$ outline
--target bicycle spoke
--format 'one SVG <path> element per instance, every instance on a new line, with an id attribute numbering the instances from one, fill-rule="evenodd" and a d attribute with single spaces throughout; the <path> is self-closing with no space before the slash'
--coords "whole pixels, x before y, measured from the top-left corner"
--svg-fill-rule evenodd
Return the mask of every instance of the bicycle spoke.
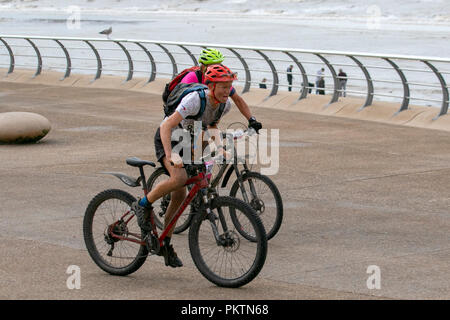
<path id="1" fill-rule="evenodd" d="M 144 259 L 147 253 L 143 251 L 141 244 L 126 239 L 133 239 L 140 240 L 141 231 L 137 224 L 137 220 L 130 214 L 130 205 L 132 200 L 124 201 L 123 197 L 129 197 L 120 191 L 111 190 L 97 196 L 101 196 L 98 204 L 93 210 L 91 219 L 85 223 L 90 223 L 86 230 L 90 230 L 90 235 L 86 238 L 89 244 L 89 250 L 95 261 L 101 266 L 105 265 L 108 272 L 115 273 L 115 270 L 123 270 L 135 265 L 139 259 Z M 118 236 L 126 238 L 124 240 L 118 238 Z"/>
<path id="2" fill-rule="evenodd" d="M 225 197 L 221 197 L 228 199 L 225 203 L 212 210 L 213 214 L 218 218 L 214 221 L 218 225 L 219 235 L 219 244 L 217 243 L 209 220 L 202 220 L 200 224 L 194 227 L 196 231 L 192 232 L 196 234 L 195 243 L 196 249 L 193 257 L 196 264 L 202 272 L 209 279 L 218 284 L 228 286 L 233 286 L 237 283 L 244 282 L 255 276 L 254 271 L 260 262 L 262 252 L 261 246 L 266 240 L 263 225 L 249 219 L 257 219 L 250 207 L 238 200 Z M 245 239 L 237 229 L 242 227 L 240 226 L 245 224 L 247 232 L 254 235 L 252 239 Z M 231 212 L 240 219 L 240 224 L 235 224 L 233 220 Z M 200 260 L 194 257 L 198 253 L 201 257 Z M 247 212 L 242 212 L 241 203 Z"/>
<path id="3" fill-rule="evenodd" d="M 267 182 L 257 177 L 249 177 L 243 181 L 243 186 L 249 199 L 250 206 L 254 209 L 266 228 L 267 234 L 273 235 L 279 227 L 280 221 L 280 209 L 278 206 L 276 196 L 271 189 Z M 239 199 L 244 200 L 243 193 L 240 187 L 231 195 Z M 248 226 L 242 223 L 242 232 L 248 232 L 247 230 Z M 249 234 L 250 237 L 254 235 Z M 253 188 L 250 188 L 252 184 Z M 237 217 L 238 221 L 239 217 Z"/>

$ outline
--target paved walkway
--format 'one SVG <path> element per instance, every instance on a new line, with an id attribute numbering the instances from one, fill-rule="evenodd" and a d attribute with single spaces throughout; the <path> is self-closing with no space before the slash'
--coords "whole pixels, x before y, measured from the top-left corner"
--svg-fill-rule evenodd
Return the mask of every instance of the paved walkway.
<path id="1" fill-rule="evenodd" d="M 91 260 L 85 248 L 82 236 L 82 218 L 89 199 L 106 188 L 122 188 L 138 196 L 139 190 L 128 188 L 115 178 L 99 174 L 103 171 L 121 171 L 131 175 L 137 173 L 123 161 L 130 155 L 154 160 L 153 135 L 161 119 L 160 96 L 139 92 L 0 82 L 0 112 L 15 111 L 35 112 L 49 118 L 54 128 L 41 143 L 34 145 L 0 145 L 0 252 L 0 299 L 138 299 L 361 299 L 384 298 L 407 299 L 450 299 L 450 211 L 450 132 L 390 125 L 380 123 L 261 108 L 253 109 L 266 128 L 280 128 L 280 171 L 274 178 L 282 194 L 285 207 L 285 219 L 278 235 L 269 242 L 268 258 L 261 274 L 247 286 L 236 290 L 218 288 L 204 279 L 196 269 L 188 252 L 187 233 L 175 236 L 174 243 L 186 267 L 175 270 L 165 267 L 161 258 L 150 257 L 140 270 L 128 277 L 112 277 L 100 270 Z M 81 270 L 81 289 L 69 290 L 66 285 L 68 265 L 78 265 Z M 372 264 L 378 266 L 381 272 L 381 289 L 367 289 L 368 269 Z M 242 119 L 236 109 L 223 120 L 223 125 Z"/>

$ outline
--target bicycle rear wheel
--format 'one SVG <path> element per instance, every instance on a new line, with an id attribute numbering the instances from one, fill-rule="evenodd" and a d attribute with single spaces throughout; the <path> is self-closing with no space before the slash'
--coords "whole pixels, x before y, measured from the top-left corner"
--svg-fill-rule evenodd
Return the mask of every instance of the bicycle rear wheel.
<path id="1" fill-rule="evenodd" d="M 224 287 L 240 287 L 252 281 L 260 272 L 265 262 L 267 251 L 267 239 L 263 224 L 251 207 L 243 201 L 228 197 L 216 197 L 210 205 L 211 213 L 204 212 L 195 216 L 189 231 L 189 243 L 191 255 L 196 266 L 203 276 L 216 285 Z M 252 229 L 254 236 L 253 241 L 246 240 L 237 230 L 231 218 L 231 211 L 238 215 L 241 220 L 246 222 L 247 227 Z"/>
<path id="2" fill-rule="evenodd" d="M 146 246 L 138 243 L 142 237 L 141 230 L 137 224 L 137 220 L 130 208 L 131 204 L 136 200 L 133 196 L 124 191 L 115 189 L 108 189 L 95 196 L 90 202 L 86 210 L 83 223 L 84 240 L 88 251 L 91 257 L 98 266 L 103 270 L 114 275 L 127 275 L 132 273 L 139 269 L 146 260 L 148 253 Z M 136 242 L 118 239 L 118 236 L 136 240 Z"/>

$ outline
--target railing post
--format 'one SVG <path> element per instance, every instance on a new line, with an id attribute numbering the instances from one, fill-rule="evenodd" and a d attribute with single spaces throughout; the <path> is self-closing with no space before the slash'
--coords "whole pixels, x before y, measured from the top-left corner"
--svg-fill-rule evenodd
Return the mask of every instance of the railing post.
<path id="1" fill-rule="evenodd" d="M 388 58 L 382 58 L 386 61 L 394 68 L 400 77 L 402 82 L 403 86 L 404 95 L 401 107 L 400 108 L 397 113 L 408 109 L 410 98 L 410 92 L 409 85 L 405 76 L 403 72 L 397 64 L 390 59 Z"/>
<path id="2" fill-rule="evenodd" d="M 89 46 L 93 51 L 96 57 L 97 61 L 97 71 L 95 77 L 92 81 L 94 81 L 100 78 L 102 71 L 102 62 L 99 54 L 97 50 L 93 44 L 92 44 L 87 40 L 82 40 L 89 45 Z"/>
<path id="3" fill-rule="evenodd" d="M 267 98 L 277 94 L 279 82 L 278 74 L 276 69 L 274 65 L 270 59 L 264 53 L 259 50 L 253 50 L 263 57 L 268 64 L 272 72 L 273 76 L 273 81 L 272 90 L 268 97 Z"/>
<path id="4" fill-rule="evenodd" d="M 32 76 L 35 77 L 41 74 L 42 68 L 42 58 L 40 52 L 38 48 L 34 43 L 34 42 L 29 39 L 30 38 L 25 38 L 26 41 L 30 43 L 30 44 L 33 48 L 34 49 L 38 60 L 36 73 Z"/>
<path id="5" fill-rule="evenodd" d="M 307 96 L 308 92 L 309 82 L 307 74 L 305 69 L 301 63 L 299 62 L 297 58 L 290 53 L 286 51 L 282 51 L 291 58 L 301 71 L 303 81 L 302 88 L 303 86 L 301 94 L 298 100 L 305 99 Z"/>
<path id="6" fill-rule="evenodd" d="M 9 54 L 10 60 L 10 64 L 9 69 L 7 73 L 8 74 L 12 73 L 14 71 L 15 61 L 13 52 L 11 48 L 7 42 L 2 38 L 0 38 L 0 40 L 5 46 Z"/>
<path id="7" fill-rule="evenodd" d="M 434 65 L 425 60 L 421 61 L 428 66 L 433 72 L 439 80 L 442 88 L 443 98 L 443 100 L 440 112 L 436 118 L 435 119 L 435 120 L 441 116 L 447 114 L 449 105 L 449 93 L 447 85 L 445 80 L 442 75 Z"/>
<path id="8" fill-rule="evenodd" d="M 181 45 L 177 45 L 181 48 L 189 55 L 193 62 L 195 66 L 198 66 L 198 62 L 197 60 L 190 50 L 188 50 L 185 46 Z"/>
<path id="9" fill-rule="evenodd" d="M 334 82 L 334 92 L 331 101 L 328 103 L 331 104 L 338 101 L 339 97 L 339 93 L 338 89 L 339 85 L 337 77 L 337 75 L 334 68 L 327 59 L 322 56 L 321 54 L 315 53 L 313 54 L 315 55 L 324 62 L 332 74 L 332 75 Z"/>
<path id="10" fill-rule="evenodd" d="M 216 45 L 209 45 L 229 50 L 240 61 L 245 72 L 245 80 L 241 79 L 244 83 L 242 94 L 250 90 L 252 82 L 252 70 L 257 71 L 267 72 L 267 68 L 263 70 L 258 69 L 263 60 L 267 63 L 273 76 L 273 82 L 272 89 L 267 98 L 277 94 L 280 87 L 280 74 L 285 74 L 276 69 L 272 53 L 283 54 L 287 55 L 299 69 L 302 81 L 301 92 L 298 100 L 304 99 L 308 96 L 309 86 L 308 75 L 304 66 L 309 63 L 316 64 L 316 62 L 301 62 L 296 58 L 296 54 L 306 54 L 318 57 L 329 69 L 334 85 L 334 92 L 328 105 L 340 99 L 339 79 L 334 66 L 327 57 L 345 57 L 351 59 L 363 72 L 367 85 L 367 93 L 360 90 L 347 92 L 367 95 L 361 110 L 373 104 L 374 97 L 378 94 L 374 92 L 374 83 L 379 82 L 386 83 L 403 84 L 403 101 L 397 113 L 408 109 L 411 100 L 435 101 L 442 103 L 438 117 L 448 114 L 450 103 L 450 97 L 449 88 L 444 77 L 446 73 L 434 66 L 435 62 L 450 65 L 450 59 L 446 58 L 413 56 L 389 55 L 335 51 L 320 51 L 280 48 Z M 64 52 L 66 64 L 63 80 L 71 75 L 73 69 L 70 48 L 64 41 L 75 41 L 79 43 L 85 42 L 95 54 L 96 59 L 86 59 L 98 61 L 94 81 L 100 78 L 103 70 L 102 59 L 94 42 L 105 42 L 105 39 L 64 37 L 0 35 L 0 40 L 9 54 L 2 54 L 7 61 L 2 61 L 3 66 L 8 66 L 7 75 L 13 72 L 18 65 L 16 60 L 18 56 L 31 57 L 27 54 L 18 54 L 15 50 L 15 43 L 11 44 L 10 39 L 26 40 L 34 50 L 37 60 L 36 70 L 33 77 L 40 75 L 43 70 L 43 58 L 47 58 L 47 55 L 42 55 L 40 51 L 42 47 L 40 41 L 55 41 L 59 46 L 48 47 L 56 50 L 60 49 Z M 117 43 L 125 54 L 128 61 L 128 74 L 125 82 L 133 78 L 135 61 L 125 42 L 133 42 L 145 52 L 150 61 L 152 70 L 147 82 L 155 81 L 157 70 L 156 61 L 145 45 L 150 44 L 158 46 L 167 54 L 172 65 L 172 77 L 178 73 L 178 66 L 175 53 L 169 46 L 180 47 L 187 54 L 195 65 L 199 64 L 190 47 L 205 48 L 207 44 L 164 41 L 116 39 L 110 41 Z M 442 97 L 437 100 L 430 97 L 410 97 L 410 86 L 442 88 Z M 408 82 L 405 71 L 434 73 L 440 82 L 440 86 L 429 83 L 427 78 L 421 83 Z M 393 68 L 401 80 L 373 79 L 368 70 L 372 68 L 379 69 L 388 69 Z M 399 68 L 397 60 L 413 61 L 425 64 L 428 68 L 417 69 L 406 67 Z M 371 58 L 383 60 L 390 66 L 370 66 L 364 62 L 360 58 Z M 256 52 L 262 59 L 255 57 L 244 58 L 240 53 L 241 51 Z M 27 59 L 23 67 L 34 68 L 33 60 Z M 256 69 L 250 69 L 249 64 L 253 67 L 253 63 L 248 62 L 253 59 L 257 60 Z M 397 97 L 397 95 L 384 94 L 380 93 L 379 96 Z M 48 58 L 58 58 L 63 59 L 63 57 L 50 54 Z M 113 61 L 119 61 L 123 63 L 123 57 L 118 59 L 107 59 Z M 290 62 L 287 58 L 278 61 Z M 348 79 L 365 80 L 360 78 L 352 78 Z M 104 48 L 103 50 L 118 50 Z M 115 70 L 120 72 L 125 70 Z"/>
<path id="11" fill-rule="evenodd" d="M 348 57 L 354 61 L 360 68 L 364 74 L 367 82 L 367 95 L 366 100 L 364 104 L 360 109 L 361 110 L 368 106 L 372 105 L 374 94 L 374 89 L 373 82 L 371 78 L 370 74 L 365 66 L 358 59 L 351 55 L 346 56 Z"/>
<path id="12" fill-rule="evenodd" d="M 128 73 L 127 77 L 125 81 L 126 82 L 132 79 L 133 75 L 133 62 L 131 56 L 125 46 L 120 43 L 120 41 L 113 41 L 118 45 L 119 45 L 124 52 L 127 58 L 129 67 L 128 69 Z"/>
<path id="13" fill-rule="evenodd" d="M 244 87 L 241 93 L 245 93 L 249 91 L 250 90 L 251 78 L 251 74 L 247 63 L 237 51 L 231 48 L 226 48 L 230 51 L 237 57 L 243 66 L 245 71 L 245 82 Z"/>
<path id="14" fill-rule="evenodd" d="M 171 61 L 173 69 L 172 78 L 173 78 L 178 74 L 178 70 L 176 62 L 173 56 L 167 48 L 162 45 L 158 43 L 155 44 L 157 45 L 164 50 L 164 51 L 168 56 Z"/>
<path id="15" fill-rule="evenodd" d="M 150 61 L 152 70 L 149 79 L 148 78 L 147 83 L 154 81 L 156 77 L 156 65 L 153 57 L 149 51 L 145 46 L 138 42 L 133 42 L 137 45 L 145 52 L 148 57 Z"/>
<path id="16" fill-rule="evenodd" d="M 60 80 L 63 80 L 68 77 L 70 76 L 71 70 L 71 61 L 70 56 L 67 49 L 65 47 L 59 40 L 55 39 L 53 39 L 62 49 L 65 55 L 66 59 L 66 70 L 64 75 L 62 79 Z"/>

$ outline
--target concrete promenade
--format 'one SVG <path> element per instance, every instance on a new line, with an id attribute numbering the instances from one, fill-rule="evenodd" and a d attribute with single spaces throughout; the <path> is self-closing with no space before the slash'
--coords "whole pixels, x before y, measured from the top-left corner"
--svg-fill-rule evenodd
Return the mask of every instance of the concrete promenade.
<path id="1" fill-rule="evenodd" d="M 260 275 L 247 286 L 235 290 L 218 288 L 202 277 L 195 267 L 189 254 L 187 232 L 174 237 L 174 245 L 185 266 L 178 269 L 166 268 L 161 257 L 150 257 L 140 270 L 128 277 L 113 277 L 100 270 L 88 256 L 82 236 L 82 220 L 87 204 L 94 195 L 107 188 L 120 188 L 138 196 L 141 190 L 129 188 L 116 179 L 99 173 L 105 171 L 120 171 L 136 177 L 136 170 L 125 164 L 125 157 L 134 156 L 154 160 L 153 135 L 162 118 L 160 83 L 145 85 L 137 80 L 123 84 L 121 79 L 111 77 L 91 83 L 89 78 L 74 76 L 59 82 L 60 74 L 30 78 L 30 74 L 18 72 L 0 80 L 0 112 L 19 111 L 35 112 L 49 118 L 53 129 L 40 143 L 32 145 L 0 145 L 0 299 L 450 299 L 450 137 L 448 116 L 433 122 L 437 109 L 414 107 L 394 120 L 395 106 L 380 105 L 358 113 L 360 101 L 348 99 L 324 109 L 324 97 L 313 97 L 296 104 L 294 96 L 282 95 L 264 101 L 261 90 L 245 96 L 256 116 L 266 128 L 280 129 L 280 170 L 273 178 L 283 195 L 285 219 L 277 236 L 270 241 L 266 263 Z M 81 267 L 81 289 L 69 290 L 66 285 L 68 265 Z M 373 264 L 381 270 L 381 289 L 367 289 L 368 269 Z M 223 119 L 222 126 L 243 119 L 236 107 Z"/>

